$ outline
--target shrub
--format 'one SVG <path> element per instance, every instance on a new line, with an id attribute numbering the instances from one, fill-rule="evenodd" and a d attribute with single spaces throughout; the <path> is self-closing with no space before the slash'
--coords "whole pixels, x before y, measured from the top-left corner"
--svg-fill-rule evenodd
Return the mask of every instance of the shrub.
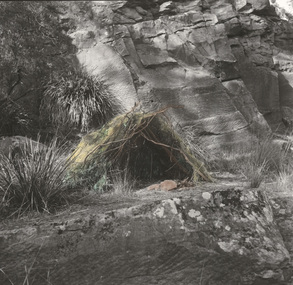
<path id="1" fill-rule="evenodd" d="M 48 147 L 41 144 L 38 146 L 32 145 L 32 140 L 28 140 L 14 157 L 12 155 L 6 156 L 2 155 L 0 158 L 0 195 L 3 204 L 18 210 L 15 212 L 22 213 L 30 210 L 43 211 L 49 211 L 61 203 L 65 202 L 68 195 L 69 188 L 64 182 L 66 171 L 68 165 L 64 147 L 58 148 L 54 140 Z"/>
<path id="2" fill-rule="evenodd" d="M 91 127 L 96 128 L 102 125 L 116 114 L 117 109 L 113 97 L 105 83 L 94 76 L 90 75 L 82 69 L 83 70 L 75 70 L 57 78 L 57 77 L 47 84 L 43 99 L 41 105 L 41 113 L 44 113 L 45 117 L 48 117 L 50 122 L 57 128 L 66 129 L 74 127 L 78 128 L 82 132 L 87 132 Z"/>

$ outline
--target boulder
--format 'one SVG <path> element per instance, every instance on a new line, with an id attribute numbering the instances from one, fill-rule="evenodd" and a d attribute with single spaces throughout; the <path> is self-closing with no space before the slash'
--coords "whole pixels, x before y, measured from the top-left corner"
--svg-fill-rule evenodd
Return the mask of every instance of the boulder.
<path id="1" fill-rule="evenodd" d="M 188 196 L 168 198 L 140 203 L 131 207 L 111 209 L 102 213 L 97 206 L 65 215 L 47 217 L 46 221 L 32 220 L 28 223 L 21 222 L 17 227 L 1 226 L 0 235 L 1 267 L 0 283 L 4 285 L 13 283 L 20 284 L 25 278 L 38 284 L 43 284 L 49 280 L 53 284 L 58 285 L 97 284 L 105 285 L 114 284 L 168 284 L 172 285 L 183 284 L 247 285 L 266 284 L 289 284 L 290 276 L 290 257 L 274 219 L 272 208 L 264 192 L 254 190 L 226 189 L 218 191 L 190 192 Z M 31 269 L 25 273 L 25 268 Z"/>

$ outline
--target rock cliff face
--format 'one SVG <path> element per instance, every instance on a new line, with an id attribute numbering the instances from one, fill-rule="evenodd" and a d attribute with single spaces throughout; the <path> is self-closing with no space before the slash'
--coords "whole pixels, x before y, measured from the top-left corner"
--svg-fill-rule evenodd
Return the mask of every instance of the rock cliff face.
<path id="1" fill-rule="evenodd" d="M 290 127 L 293 113 L 292 64 L 292 43 L 293 31 L 288 20 L 284 19 L 284 11 L 276 3 L 272 4 L 267 0 L 256 1 L 250 0 L 216 1 L 212 0 L 176 1 L 152 0 L 146 1 L 98 1 L 89 3 L 85 6 L 70 4 L 70 8 L 63 16 L 63 22 L 74 21 L 76 28 L 68 31 L 79 51 L 78 56 L 79 62 L 92 72 L 103 76 L 111 86 L 112 90 L 126 109 L 130 109 L 136 101 L 140 101 L 144 109 L 151 110 L 170 105 L 184 107 L 175 109 L 169 113 L 174 123 L 183 134 L 203 135 L 202 139 L 209 148 L 215 150 L 220 146 L 227 146 L 246 141 L 253 133 L 264 134 L 272 128 L 284 129 L 281 119 Z"/>

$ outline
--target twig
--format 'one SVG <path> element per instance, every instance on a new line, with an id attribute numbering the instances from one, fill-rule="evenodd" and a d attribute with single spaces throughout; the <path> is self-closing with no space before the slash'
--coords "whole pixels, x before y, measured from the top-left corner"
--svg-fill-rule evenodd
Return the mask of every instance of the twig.
<path id="1" fill-rule="evenodd" d="M 3 270 L 4 269 L 0 268 L 0 272 L 2 272 L 6 278 L 7 278 L 11 285 L 15 285 L 14 284 L 8 276 Z"/>

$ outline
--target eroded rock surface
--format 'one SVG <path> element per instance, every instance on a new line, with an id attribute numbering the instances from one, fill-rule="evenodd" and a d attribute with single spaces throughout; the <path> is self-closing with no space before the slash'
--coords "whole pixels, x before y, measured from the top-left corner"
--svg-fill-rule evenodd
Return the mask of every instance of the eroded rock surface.
<path id="1" fill-rule="evenodd" d="M 267 134 L 270 130 L 269 125 L 280 130 L 285 127 L 281 119 L 285 116 L 290 123 L 293 115 L 284 114 L 284 109 L 293 108 L 292 77 L 291 73 L 292 57 L 291 39 L 293 34 L 290 23 L 282 17 L 278 3 L 267 1 L 242 1 L 238 0 L 204 1 L 195 0 L 191 1 L 120 1 L 92 2 L 87 8 L 91 16 L 82 22 L 84 11 L 76 5 L 72 6 L 71 11 L 63 14 L 64 21 L 70 19 L 76 23 L 76 29 L 71 29 L 68 33 L 79 50 L 78 56 L 80 63 L 85 65 L 92 73 L 102 75 L 109 82 L 113 91 L 125 109 L 131 108 L 136 101 L 141 101 L 144 110 L 152 110 L 169 105 L 184 107 L 169 112 L 173 123 L 183 135 L 196 138 L 199 134 L 203 137 L 204 144 L 213 151 L 219 148 L 245 142 L 255 134 Z"/>
<path id="2" fill-rule="evenodd" d="M 0 248 L 1 252 L 0 267 L 15 285 L 21 282 L 25 279 L 24 267 L 32 265 L 29 278 L 38 284 L 46 284 L 48 277 L 52 284 L 175 284 L 286 284 L 290 279 L 290 257 L 274 219 L 272 209 L 265 194 L 258 190 L 226 189 L 217 191 L 190 192 L 195 194 L 150 201 L 130 207 L 122 208 L 101 213 L 98 208 L 89 210 L 85 209 L 69 215 L 41 222 L 35 221 L 29 226 L 22 225 L 18 228 L 2 227 L 0 233 Z M 10 284 L 8 279 L 0 273 L 0 284 Z"/>

